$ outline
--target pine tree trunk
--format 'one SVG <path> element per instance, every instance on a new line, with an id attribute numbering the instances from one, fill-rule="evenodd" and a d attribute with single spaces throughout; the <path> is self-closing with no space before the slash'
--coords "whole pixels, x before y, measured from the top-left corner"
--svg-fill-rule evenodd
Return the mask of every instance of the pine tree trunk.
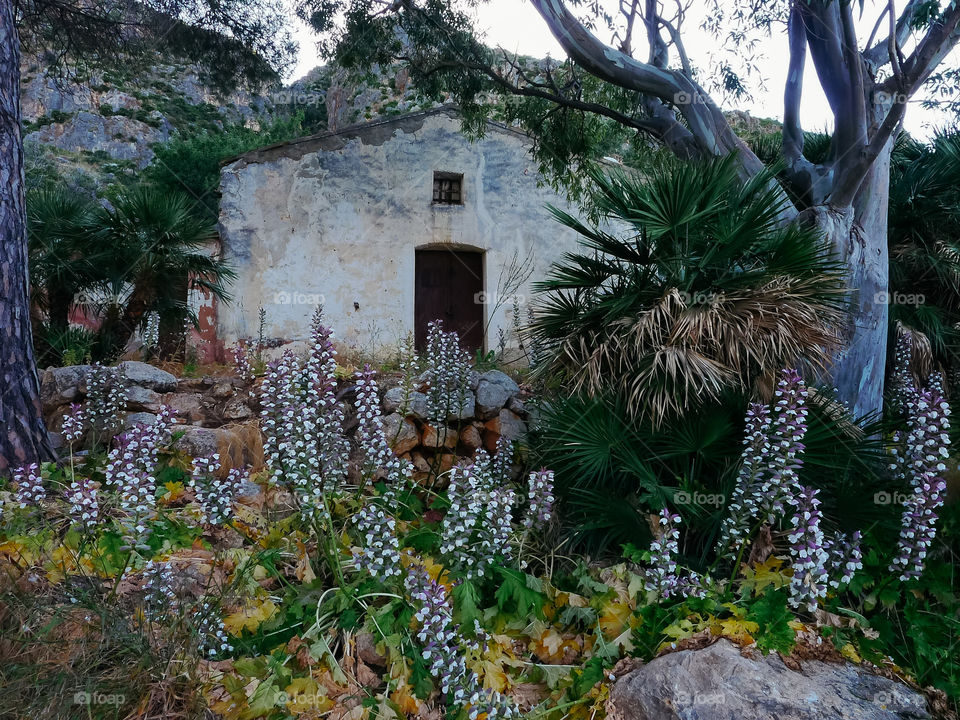
<path id="1" fill-rule="evenodd" d="M 42 416 L 30 321 L 22 142 L 20 116 L 20 49 L 11 0 L 0 0 L 0 384 L 0 474 L 22 464 L 51 459 L 53 454 Z"/>

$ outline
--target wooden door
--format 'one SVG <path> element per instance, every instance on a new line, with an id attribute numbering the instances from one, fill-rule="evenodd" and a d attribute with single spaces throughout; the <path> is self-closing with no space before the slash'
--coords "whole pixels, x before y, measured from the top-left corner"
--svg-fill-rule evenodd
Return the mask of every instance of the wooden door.
<path id="1" fill-rule="evenodd" d="M 456 330 L 460 337 L 462 346 L 471 353 L 483 347 L 484 312 L 483 297 L 483 255 L 479 252 L 444 250 L 417 250 L 416 254 L 415 307 L 415 342 L 419 351 L 426 348 L 427 324 L 436 319 L 441 319 L 445 330 Z"/>

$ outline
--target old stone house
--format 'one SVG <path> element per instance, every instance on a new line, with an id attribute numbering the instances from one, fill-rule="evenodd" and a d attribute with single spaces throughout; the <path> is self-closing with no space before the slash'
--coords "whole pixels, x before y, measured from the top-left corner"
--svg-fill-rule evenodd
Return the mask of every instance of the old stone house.
<path id="1" fill-rule="evenodd" d="M 315 304 L 321 303 L 340 343 L 369 355 L 387 352 L 411 332 L 422 345 L 428 322 L 437 317 L 459 332 L 470 348 L 496 349 L 503 336 L 513 345 L 513 314 L 516 306 L 525 318 L 533 284 L 544 277 L 551 263 L 577 246 L 576 235 L 559 224 L 548 211 L 548 203 L 575 213 L 566 200 L 541 182 L 527 135 L 491 121 L 483 138 L 472 142 L 461 133 L 457 109 L 447 107 L 389 118 L 262 148 L 236 158 L 223 166 L 221 182 L 221 239 L 226 258 L 236 268 L 235 301 L 216 310 L 217 336 L 226 343 L 256 335 L 259 307 L 267 309 L 270 336 L 293 340 L 304 339 Z"/>

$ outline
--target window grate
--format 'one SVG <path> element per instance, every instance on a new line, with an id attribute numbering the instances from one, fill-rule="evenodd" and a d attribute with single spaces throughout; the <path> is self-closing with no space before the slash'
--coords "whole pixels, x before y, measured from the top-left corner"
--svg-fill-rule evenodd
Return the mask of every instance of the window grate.
<path id="1" fill-rule="evenodd" d="M 456 205 L 463 204 L 462 184 L 464 175 L 460 174 L 441 172 L 435 172 L 433 186 L 433 202 L 436 204 L 451 204 Z"/>

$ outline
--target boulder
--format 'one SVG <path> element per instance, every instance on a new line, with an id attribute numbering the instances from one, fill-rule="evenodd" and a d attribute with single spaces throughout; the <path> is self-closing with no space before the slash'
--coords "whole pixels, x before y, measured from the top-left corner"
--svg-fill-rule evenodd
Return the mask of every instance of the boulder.
<path id="1" fill-rule="evenodd" d="M 527 427 L 523 420 L 509 410 L 503 408 L 498 415 L 484 424 L 484 443 L 489 452 L 495 452 L 498 438 L 502 436 L 508 440 L 514 441 L 527 432 Z"/>
<path id="2" fill-rule="evenodd" d="M 161 395 L 155 391 L 138 385 L 134 385 L 127 388 L 127 409 L 134 411 L 142 411 L 154 413 L 159 411 L 161 403 Z"/>
<path id="3" fill-rule="evenodd" d="M 148 412 L 130 412 L 125 416 L 123 424 L 124 431 L 132 429 L 138 425 L 153 425 L 157 422 L 157 417 L 155 414 Z"/>
<path id="4" fill-rule="evenodd" d="M 416 472 L 423 473 L 429 473 L 431 469 L 431 466 L 428 460 L 419 452 L 414 452 L 410 454 L 410 459 L 414 466 Z"/>
<path id="5" fill-rule="evenodd" d="M 230 469 L 249 467 L 254 471 L 263 467 L 263 453 L 262 438 L 258 425 L 252 422 L 234 424 L 217 428 L 187 427 L 183 435 L 176 443 L 176 447 L 193 457 L 205 457 L 219 452 L 221 467 L 219 475 L 224 476 Z"/>
<path id="6" fill-rule="evenodd" d="M 247 419 L 253 417 L 253 412 L 245 402 L 240 398 L 235 398 L 227 403 L 223 411 L 223 417 L 227 420 L 234 421 Z"/>
<path id="7" fill-rule="evenodd" d="M 481 418 L 490 418 L 497 414 L 507 403 L 512 396 L 519 392 L 519 386 L 506 374 L 497 370 L 491 370 L 480 375 L 476 393 L 476 404 Z"/>
<path id="8" fill-rule="evenodd" d="M 426 419 L 428 408 L 427 397 L 425 394 L 415 391 L 411 392 L 409 399 L 404 397 L 405 393 L 404 388 L 398 386 L 390 389 L 385 394 L 383 400 L 383 406 L 385 411 L 389 413 L 399 412 L 405 409 L 405 414 L 420 420 Z"/>
<path id="9" fill-rule="evenodd" d="M 813 660 L 802 662 L 799 672 L 787 667 L 779 655 L 742 654 L 740 648 L 722 639 L 706 648 L 669 653 L 622 677 L 613 687 L 607 709 L 608 720 L 674 720 L 678 718 L 709 718 L 713 720 L 744 720 L 748 718 L 775 718 L 779 720 L 919 720 L 930 717 L 924 696 L 902 684 L 851 664 L 836 664 Z"/>
<path id="10" fill-rule="evenodd" d="M 162 403 L 170 407 L 175 416 L 184 418 L 190 423 L 197 423 L 203 420 L 204 414 L 200 395 L 196 393 L 179 392 L 163 396 Z"/>
<path id="11" fill-rule="evenodd" d="M 76 365 L 64 367 L 52 367 L 44 371 L 40 378 L 40 395 L 44 413 L 49 413 L 66 404 L 76 402 L 80 399 L 80 387 L 91 366 L 87 365 Z"/>
<path id="12" fill-rule="evenodd" d="M 464 448 L 472 453 L 482 446 L 482 439 L 481 432 L 475 424 L 470 424 L 463 428 L 460 433 L 459 438 L 461 444 Z"/>
<path id="13" fill-rule="evenodd" d="M 233 386 L 229 380 L 225 380 L 216 383 L 211 390 L 210 393 L 213 397 L 219 400 L 225 400 L 233 395 Z"/>
<path id="14" fill-rule="evenodd" d="M 447 420 L 452 421 L 472 419 L 476 413 L 476 409 L 475 398 L 472 392 L 468 392 L 462 399 L 458 407 L 453 407 L 448 414 Z"/>
<path id="15" fill-rule="evenodd" d="M 456 430 L 449 428 L 444 428 L 440 430 L 431 425 L 424 425 L 421 443 L 427 448 L 434 449 L 441 447 L 452 449 L 456 448 L 458 440 L 458 434 Z"/>
<path id="16" fill-rule="evenodd" d="M 138 361 L 125 361 L 116 365 L 123 373 L 129 386 L 136 385 L 159 392 L 171 392 L 177 389 L 177 380 L 175 376 L 150 364 Z"/>
<path id="17" fill-rule="evenodd" d="M 410 451 L 418 445 L 420 440 L 420 435 L 415 424 L 410 419 L 403 417 L 397 412 L 381 417 L 380 422 L 388 442 L 396 454 L 401 455 Z"/>
<path id="18" fill-rule="evenodd" d="M 527 412 L 525 403 L 517 397 L 513 396 L 508 401 L 506 407 L 511 411 L 520 416 L 524 416 Z"/>

